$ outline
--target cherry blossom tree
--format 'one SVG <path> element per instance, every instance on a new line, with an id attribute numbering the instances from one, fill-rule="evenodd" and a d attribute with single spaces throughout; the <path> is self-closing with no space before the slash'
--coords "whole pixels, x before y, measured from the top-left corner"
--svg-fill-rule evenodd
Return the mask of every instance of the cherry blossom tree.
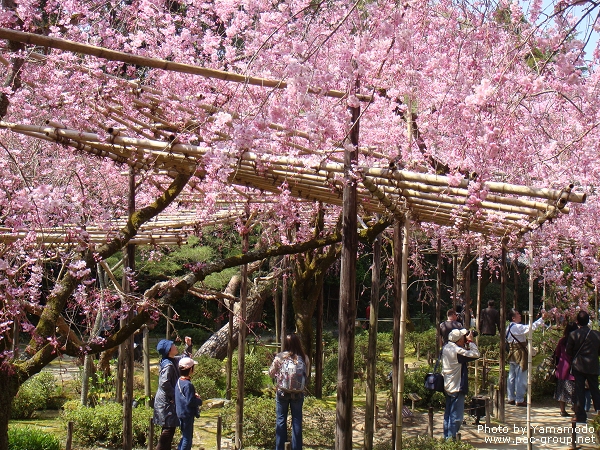
<path id="1" fill-rule="evenodd" d="M 585 305 L 597 283 L 597 187 L 600 178 L 598 101 L 598 47 L 588 55 L 584 46 L 594 28 L 581 29 L 581 18 L 598 15 L 596 2 L 557 1 L 545 12 L 540 1 L 525 2 L 413 1 L 272 1 L 261 0 L 197 2 L 191 0 L 75 1 L 2 0 L 0 27 L 92 45 L 165 62 L 162 67 L 77 52 L 44 48 L 9 39 L 0 45 L 0 62 L 6 69 L 0 94 L 0 184 L 0 226 L 8 232 L 26 231 L 26 238 L 0 244 L 0 290 L 2 297 L 0 332 L 4 333 L 1 378 L 8 388 L 0 394 L 0 404 L 7 407 L 21 383 L 61 353 L 78 354 L 114 346 L 212 270 L 239 265 L 272 252 L 281 254 L 311 250 L 340 242 L 333 232 L 314 239 L 315 205 L 289 195 L 297 167 L 291 167 L 282 189 L 268 195 L 260 188 L 235 185 L 235 169 L 245 151 L 257 155 L 256 171 L 269 164 L 265 154 L 303 160 L 303 169 L 342 160 L 350 123 L 349 108 L 361 105 L 359 166 L 366 167 L 398 167 L 418 172 L 447 174 L 458 183 L 468 174 L 470 198 L 464 208 L 476 215 L 486 197 L 485 181 L 496 181 L 559 189 L 569 186 L 588 195 L 586 205 L 570 205 L 570 213 L 522 237 L 491 238 L 462 232 L 459 219 L 453 228 L 417 223 L 428 236 L 482 255 L 498 256 L 501 239 L 514 248 L 534 245 L 536 272 L 550 282 L 565 284 L 564 261 L 570 261 L 569 293 Z M 263 234 L 268 250 L 194 268 L 189 274 L 130 297 L 102 297 L 93 283 L 95 266 L 130 242 L 142 225 L 163 211 L 194 207 L 200 224 L 225 205 L 240 205 L 271 232 Z M 10 124 L 35 125 L 100 133 L 108 146 L 118 135 L 164 141 L 166 152 L 173 142 L 206 146 L 200 166 L 174 173 L 163 169 L 158 158 L 142 152 L 109 160 L 99 151 L 96 159 L 67 141 L 50 142 L 12 133 Z M 99 307 L 116 317 L 134 308 L 140 312 L 130 324 L 101 343 L 74 336 L 65 318 L 77 314 L 82 323 L 90 323 Z M 127 184 L 121 172 L 127 166 L 138 170 L 137 209 L 125 226 L 115 231 L 110 220 L 126 215 Z M 39 245 L 44 228 L 77 225 L 71 247 Z M 28 361 L 14 361 L 7 338 L 14 326 L 31 335 Z M 215 70 L 208 76 L 164 69 L 170 61 Z M 85 229 L 93 225 L 107 229 L 105 243 L 92 244 Z M 322 227 L 331 229 L 339 218 L 340 208 L 327 205 Z M 336 196 L 344 185 L 341 175 L 332 173 L 329 187 Z M 7 420 L 0 420 L 0 448 L 6 439 Z M 234 75 L 248 77 L 245 83 L 233 82 Z M 359 81 L 358 94 L 346 95 Z M 289 242 L 288 231 L 294 229 L 295 241 Z M 248 232 L 240 220 L 239 232 Z"/>

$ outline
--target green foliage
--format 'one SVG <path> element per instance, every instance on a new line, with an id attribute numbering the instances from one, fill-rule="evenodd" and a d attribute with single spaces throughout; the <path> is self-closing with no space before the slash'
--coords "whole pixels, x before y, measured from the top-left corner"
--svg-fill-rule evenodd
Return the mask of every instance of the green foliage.
<path id="1" fill-rule="evenodd" d="M 273 399 L 261 397 L 252 397 L 244 400 L 243 428 L 244 432 L 243 442 L 245 446 L 255 446 L 261 448 L 275 448 L 275 402 Z M 224 430 L 231 430 L 235 423 L 235 416 L 236 404 L 230 401 L 223 409 L 223 426 Z"/>
<path id="2" fill-rule="evenodd" d="M 32 417 L 34 411 L 46 409 L 49 400 L 55 398 L 57 390 L 54 376 L 49 372 L 42 372 L 35 375 L 23 383 L 13 401 L 11 412 L 11 419 L 26 419 Z"/>
<path id="3" fill-rule="evenodd" d="M 226 375 L 223 361 L 204 355 L 195 358 L 198 363 L 195 367 L 191 380 L 197 392 L 203 400 L 214 398 L 223 397 L 226 389 Z"/>
<path id="4" fill-rule="evenodd" d="M 197 327 L 193 328 L 185 328 L 177 329 L 177 333 L 183 342 L 184 337 L 187 336 L 191 337 L 194 349 L 198 348 L 209 338 L 210 334 L 207 330 L 200 328 Z M 185 344 L 184 343 L 179 347 L 183 350 L 185 348 Z"/>
<path id="5" fill-rule="evenodd" d="M 271 398 L 259 397 L 254 397 L 244 400 L 244 414 L 243 423 L 245 447 L 268 448 L 275 448 L 275 424 L 276 420 L 275 407 L 275 400 Z M 303 442 L 305 446 L 315 448 L 332 448 L 334 444 L 335 428 L 335 411 L 330 408 L 322 401 L 306 396 L 303 406 Z M 232 430 L 235 423 L 235 411 L 236 407 L 235 402 L 231 402 L 223 408 L 223 430 Z M 288 428 L 290 428 L 291 415 L 288 415 Z"/>
<path id="6" fill-rule="evenodd" d="M 420 356 L 426 356 L 428 351 L 433 355 L 435 354 L 436 340 L 436 328 L 430 328 L 423 332 L 414 331 L 407 333 L 406 340 L 413 348 L 416 355 L 417 349 L 417 345 L 419 346 Z"/>
<path id="7" fill-rule="evenodd" d="M 322 378 L 322 389 L 324 395 L 331 395 L 336 392 L 337 386 L 337 381 L 338 359 L 337 355 L 332 356 L 324 361 L 323 371 Z"/>
<path id="8" fill-rule="evenodd" d="M 269 379 L 263 372 L 265 366 L 260 355 L 254 354 L 249 354 L 245 356 L 244 387 L 246 393 L 249 394 L 260 395 L 263 389 L 268 385 Z M 237 355 L 235 355 L 232 360 L 232 370 L 237 371 Z M 232 391 L 237 391 L 237 377 L 232 377 Z"/>
<path id="9" fill-rule="evenodd" d="M 488 336 L 480 335 L 478 338 L 478 348 L 482 356 L 485 355 L 489 359 L 498 359 L 500 350 L 499 347 L 500 339 L 499 335 L 493 336 Z"/>
<path id="10" fill-rule="evenodd" d="M 535 400 L 541 400 L 549 398 L 553 398 L 552 397 L 555 391 L 556 384 L 555 383 L 545 379 L 545 373 L 532 369 L 532 398 Z"/>
<path id="11" fill-rule="evenodd" d="M 406 450 L 468 450 L 476 448 L 466 442 L 432 438 L 425 435 L 407 438 L 403 437 L 402 442 L 402 448 Z M 392 450 L 392 442 L 388 440 L 387 441 L 375 444 L 374 446 L 374 450 Z"/>
<path id="12" fill-rule="evenodd" d="M 326 405 L 323 400 L 319 400 L 313 397 L 305 397 L 303 407 L 303 417 L 310 418 L 310 420 L 304 420 L 303 429 L 303 443 L 307 446 L 319 448 L 333 448 L 335 441 L 335 411 Z"/>
<path id="13" fill-rule="evenodd" d="M 8 450 L 60 450 L 61 447 L 59 439 L 52 434 L 38 429 L 27 426 L 25 427 L 17 427 L 9 426 L 8 433 Z"/>
<path id="14" fill-rule="evenodd" d="M 419 404 L 421 406 L 441 406 L 445 404 L 445 398 L 443 393 L 433 391 L 429 390 L 424 387 L 424 380 L 427 373 L 433 371 L 433 367 L 429 366 L 422 366 L 404 373 L 404 387 L 405 401 L 409 403 L 408 394 L 415 393 L 422 399 Z"/>
<path id="15" fill-rule="evenodd" d="M 70 421 L 74 422 L 73 430 L 74 438 L 84 445 L 96 445 L 100 443 L 111 446 L 121 446 L 123 437 L 123 410 L 122 405 L 112 402 L 92 407 L 85 407 L 75 400 L 66 403 L 61 417 L 65 424 Z M 147 430 L 149 421 L 153 414 L 153 410 L 149 408 L 138 407 L 133 409 L 132 414 L 133 441 L 135 446 L 145 446 Z"/>

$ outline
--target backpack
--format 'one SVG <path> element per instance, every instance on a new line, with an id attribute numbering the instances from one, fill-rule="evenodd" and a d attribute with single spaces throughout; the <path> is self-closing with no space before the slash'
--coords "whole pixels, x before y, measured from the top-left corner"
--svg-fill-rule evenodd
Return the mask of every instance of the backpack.
<path id="1" fill-rule="evenodd" d="M 278 373 L 276 377 L 277 383 L 277 388 L 285 392 L 296 393 L 304 392 L 306 377 L 306 368 L 302 357 L 298 356 L 296 362 L 291 357 L 286 355 L 282 359 L 281 365 Z"/>

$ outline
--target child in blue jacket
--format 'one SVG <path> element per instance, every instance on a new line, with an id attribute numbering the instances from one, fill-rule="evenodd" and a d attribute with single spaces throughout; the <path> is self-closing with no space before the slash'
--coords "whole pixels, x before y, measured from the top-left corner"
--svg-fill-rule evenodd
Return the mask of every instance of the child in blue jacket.
<path id="1" fill-rule="evenodd" d="M 179 418 L 182 437 L 177 449 L 180 450 L 190 450 L 192 446 L 194 418 L 200 417 L 199 407 L 202 405 L 202 400 L 196 392 L 194 387 L 190 380 L 194 367 L 197 362 L 188 357 L 183 357 L 179 362 L 180 377 L 177 382 L 175 390 L 175 400 L 177 417 Z"/>

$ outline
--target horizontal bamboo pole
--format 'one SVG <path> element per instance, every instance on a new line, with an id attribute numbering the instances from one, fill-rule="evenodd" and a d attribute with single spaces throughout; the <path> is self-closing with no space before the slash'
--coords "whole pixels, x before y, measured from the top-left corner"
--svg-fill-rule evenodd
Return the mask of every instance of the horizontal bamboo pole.
<path id="1" fill-rule="evenodd" d="M 162 59 L 140 56 L 68 40 L 2 28 L 0 28 L 0 38 L 31 45 L 35 45 L 88 55 L 113 61 L 117 61 L 170 71 L 201 76 L 207 78 L 277 89 L 287 89 L 286 81 L 247 76 L 219 70 L 206 68 L 194 65 L 169 61 Z M 325 91 L 318 88 L 308 88 L 307 93 L 336 98 L 345 98 L 348 94 L 342 91 L 331 90 Z M 372 96 L 357 95 L 359 100 L 371 102 Z"/>

